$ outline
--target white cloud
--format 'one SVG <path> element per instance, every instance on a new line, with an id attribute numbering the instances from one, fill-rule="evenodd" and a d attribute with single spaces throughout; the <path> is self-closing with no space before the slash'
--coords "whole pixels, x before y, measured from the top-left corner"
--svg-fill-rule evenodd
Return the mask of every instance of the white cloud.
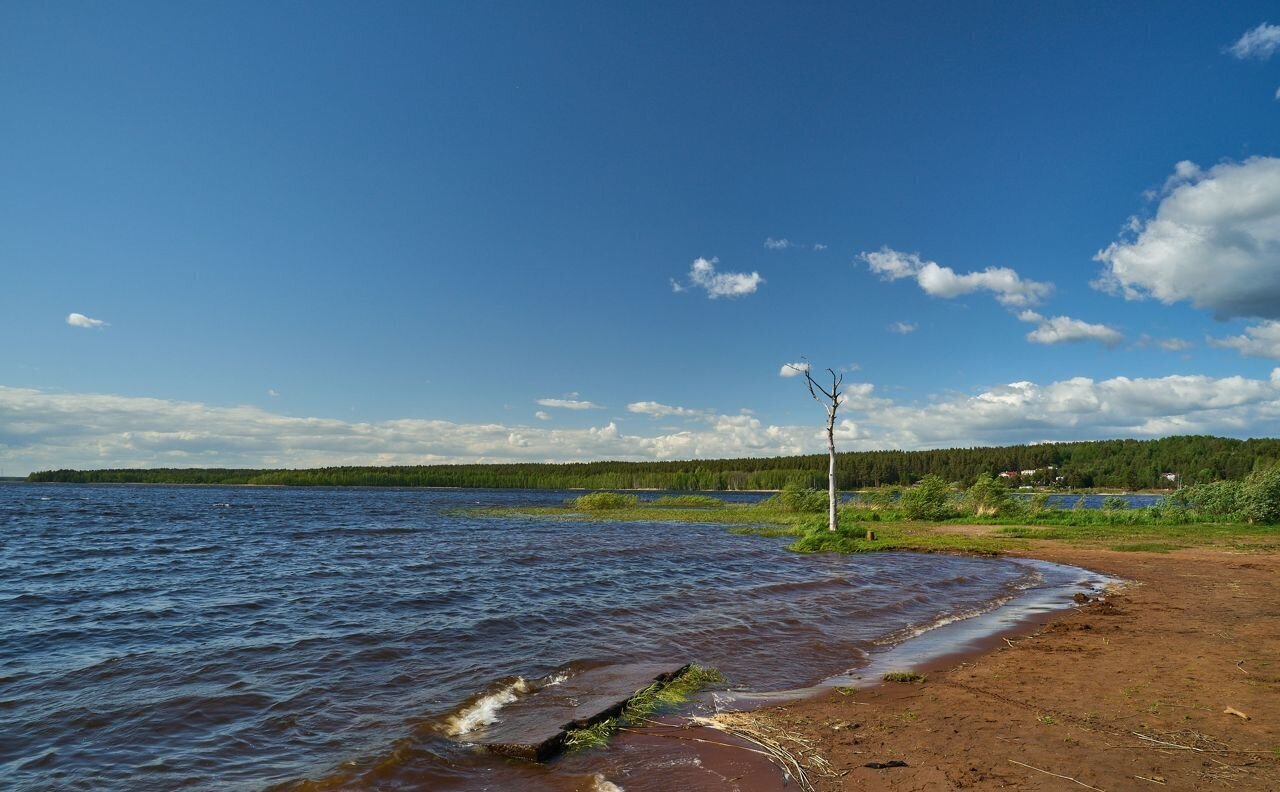
<path id="1" fill-rule="evenodd" d="M 845 409 L 857 411 L 875 410 L 892 405 L 892 400 L 878 397 L 874 395 L 875 386 L 871 383 L 848 383 L 842 386 L 843 392 L 840 399 L 841 406 Z"/>
<path id="2" fill-rule="evenodd" d="M 765 280 L 757 272 L 745 273 L 717 272 L 715 265 L 719 262 L 718 258 L 707 259 L 700 257 L 693 262 L 689 276 L 690 284 L 704 289 L 709 297 L 713 299 L 721 297 L 736 297 L 754 293 Z M 673 291 L 680 292 L 689 288 L 672 280 Z"/>
<path id="3" fill-rule="evenodd" d="M 784 250 L 792 247 L 795 245 L 791 241 L 785 238 L 777 239 L 768 236 L 764 242 L 764 248 L 772 250 Z"/>
<path id="4" fill-rule="evenodd" d="M 369 422 L 283 415 L 254 407 L 220 407 L 199 403 L 94 394 L 69 394 L 0 386 L 0 443 L 9 470 L 149 466 L 288 467 L 537 461 L 688 459 L 818 453 L 823 447 L 820 419 L 800 425 L 771 425 L 744 411 L 735 415 L 709 414 L 696 430 L 627 435 L 614 423 L 579 429 L 498 424 L 467 424 L 415 418 Z M 870 382 L 849 385 L 839 430 L 842 450 L 911 449 L 1195 433 L 1258 437 L 1280 434 L 1280 372 L 1278 368 L 1269 379 L 1176 375 L 1150 379 L 1120 377 L 1099 381 L 1080 376 L 1043 385 L 1024 381 L 988 388 L 974 395 L 948 396 L 924 405 L 900 404 L 877 396 Z"/>
<path id="5" fill-rule="evenodd" d="M 551 420 L 552 416 L 548 413 L 544 411 L 536 411 L 534 414 L 537 419 L 541 421 L 547 421 Z"/>
<path id="6" fill-rule="evenodd" d="M 575 410 L 598 409 L 603 409 L 603 406 L 590 401 L 573 398 L 543 398 L 536 401 L 538 405 L 546 407 Z"/>
<path id="7" fill-rule="evenodd" d="M 905 335 L 915 332 L 919 326 L 915 323 L 899 321 L 891 324 L 888 329 L 892 332 Z"/>
<path id="8" fill-rule="evenodd" d="M 630 412 L 647 415 L 655 418 L 664 417 L 708 417 L 709 411 L 669 405 L 652 401 L 640 401 L 627 404 L 627 408 Z"/>
<path id="9" fill-rule="evenodd" d="M 508 461 L 557 462 L 605 459 L 629 460 L 787 455 L 820 451 L 821 426 L 773 426 L 747 414 L 711 416 L 707 425 L 694 431 L 625 435 L 615 423 L 580 429 L 406 419 L 371 422 L 349 422 L 336 419 L 286 416 L 254 407 L 220 407 L 199 403 L 94 394 L 60 394 L 0 386 L 0 448 L 4 448 L 7 470 L 159 466 L 282 467 L 503 462 Z"/>
<path id="10" fill-rule="evenodd" d="M 1179 352 L 1190 348 L 1195 345 L 1190 341 L 1179 338 L 1155 338 L 1144 334 L 1134 344 L 1139 347 L 1157 346 L 1164 350 L 1174 352 Z"/>
<path id="11" fill-rule="evenodd" d="M 1177 375 L 1150 379 L 1119 377 L 1102 381 L 1078 377 L 1043 385 L 1024 381 L 991 388 L 974 396 L 949 398 L 924 407 L 894 406 L 875 411 L 869 432 L 881 447 L 926 448 L 1082 439 L 1157 436 L 1192 433 L 1259 436 L 1273 434 L 1280 429 L 1280 369 L 1268 380 L 1254 380 L 1236 376 L 1217 379 L 1199 375 Z"/>
<path id="12" fill-rule="evenodd" d="M 1240 163 L 1222 163 L 1204 172 L 1190 163 L 1180 163 L 1167 184 L 1153 218 L 1131 221 L 1128 238 L 1113 243 L 1095 256 L 1105 267 L 1094 287 L 1134 300 L 1151 296 L 1167 304 L 1185 300 L 1212 311 L 1218 318 L 1251 317 L 1280 320 L 1280 158 L 1254 157 Z"/>
<path id="13" fill-rule="evenodd" d="M 1022 279 L 1013 269 L 1002 267 L 989 267 L 981 271 L 960 275 L 950 268 L 923 259 L 916 253 L 905 253 L 885 247 L 878 251 L 861 253 L 859 258 L 867 263 L 871 270 L 887 281 L 913 277 L 921 289 L 931 296 L 949 298 L 980 291 L 990 291 L 1002 305 L 1017 307 L 1035 305 L 1052 291 L 1052 284 Z"/>
<path id="14" fill-rule="evenodd" d="M 811 369 L 810 364 L 806 362 L 800 361 L 801 362 L 786 363 L 782 365 L 779 371 L 779 376 L 786 378 L 800 376 Z"/>
<path id="15" fill-rule="evenodd" d="M 1280 321 L 1267 321 L 1246 328 L 1243 335 L 1224 338 L 1208 338 L 1206 342 L 1215 347 L 1236 349 L 1242 356 L 1275 359 L 1280 360 Z"/>
<path id="16" fill-rule="evenodd" d="M 669 278 L 671 288 L 674 293 L 682 293 L 687 291 L 687 287 L 682 284 L 673 278 Z"/>
<path id="17" fill-rule="evenodd" d="M 100 328 L 108 325 L 108 323 L 102 320 L 91 318 L 85 315 L 74 312 L 68 315 L 65 322 L 70 326 L 89 329 L 96 328 Z"/>
<path id="18" fill-rule="evenodd" d="M 280 394 L 276 390 L 269 388 L 266 392 L 268 396 L 275 398 L 275 397 L 279 397 Z"/>
<path id="19" fill-rule="evenodd" d="M 1065 316 L 1060 316 L 1049 318 L 1030 310 L 1019 312 L 1018 317 L 1021 321 L 1034 323 L 1039 326 L 1025 337 L 1028 341 L 1041 344 L 1055 344 L 1088 341 L 1097 341 L 1108 346 L 1114 346 L 1123 341 L 1124 337 L 1119 331 L 1105 325 L 1091 323 Z"/>
<path id="20" fill-rule="evenodd" d="M 818 242 L 813 244 L 813 251 L 819 252 L 827 250 L 829 246 L 823 243 Z M 1278 91 L 1278 95 L 1280 95 L 1280 91 Z"/>
<path id="21" fill-rule="evenodd" d="M 1237 59 L 1250 59 L 1266 60 L 1272 56 L 1280 46 L 1280 25 L 1272 25 L 1264 21 L 1257 27 L 1247 32 L 1226 50 Z"/>

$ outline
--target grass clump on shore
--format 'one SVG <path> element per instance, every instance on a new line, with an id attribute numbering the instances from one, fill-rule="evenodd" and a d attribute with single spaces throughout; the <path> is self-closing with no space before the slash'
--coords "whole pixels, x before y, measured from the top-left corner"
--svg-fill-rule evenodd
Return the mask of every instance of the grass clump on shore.
<path id="1" fill-rule="evenodd" d="M 670 680 L 656 681 L 634 693 L 616 716 L 603 719 L 581 728 L 569 730 L 565 740 L 566 748 L 575 751 L 606 746 L 619 728 L 645 721 L 655 715 L 672 710 L 706 687 L 726 682 L 725 677 L 715 669 L 691 664 L 681 673 Z"/>
<path id="2" fill-rule="evenodd" d="M 638 505 L 638 497 L 633 494 L 626 494 L 610 492 L 596 492 L 574 498 L 570 503 L 573 508 L 586 511 L 595 511 L 616 510 L 634 508 Z"/>
<path id="3" fill-rule="evenodd" d="M 916 684 L 925 682 L 927 678 L 925 675 L 909 671 L 888 672 L 883 676 L 883 680 L 887 682 L 906 684 Z"/>

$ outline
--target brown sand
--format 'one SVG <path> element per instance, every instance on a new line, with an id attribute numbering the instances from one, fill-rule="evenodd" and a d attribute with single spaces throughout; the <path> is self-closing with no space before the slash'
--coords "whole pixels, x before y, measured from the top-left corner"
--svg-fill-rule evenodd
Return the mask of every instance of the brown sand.
<path id="1" fill-rule="evenodd" d="M 954 657 L 930 669 L 924 684 L 888 684 L 847 694 L 836 690 L 813 699 L 751 713 L 769 731 L 806 741 L 831 767 L 829 775 L 813 774 L 818 790 L 872 789 L 877 790 L 1140 790 L 1173 789 L 1280 790 L 1280 556 L 1235 554 L 1201 549 L 1162 554 L 1076 549 L 1044 542 L 1032 555 L 1132 580 L 1120 593 L 1023 627 L 994 640 L 995 649 L 962 663 Z M 902 760 L 907 766 L 873 770 L 865 764 Z"/>

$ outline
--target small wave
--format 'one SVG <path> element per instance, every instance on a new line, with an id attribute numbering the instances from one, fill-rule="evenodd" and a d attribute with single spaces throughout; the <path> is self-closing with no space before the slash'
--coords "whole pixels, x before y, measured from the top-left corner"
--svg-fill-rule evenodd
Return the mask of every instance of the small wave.
<path id="1" fill-rule="evenodd" d="M 519 696 L 529 692 L 530 686 L 523 677 L 518 677 L 513 681 L 502 685 L 495 690 L 481 696 L 465 706 L 454 715 L 445 720 L 445 732 L 450 736 L 459 736 L 473 731 L 480 727 L 497 722 L 499 712 L 504 706 L 517 700 Z"/>
<path id="2" fill-rule="evenodd" d="M 928 622 L 903 628 L 875 641 L 875 645 L 884 646 L 897 644 L 953 623 L 977 617 L 998 609 L 1012 600 L 1013 596 L 1004 596 L 977 607 L 954 612 L 941 614 Z"/>
<path id="3" fill-rule="evenodd" d="M 1009 584 L 1009 587 L 1017 591 L 1025 591 L 1039 586 L 1044 583 L 1045 577 L 1040 570 L 1030 567 L 1028 573 L 1023 577 Z"/>
<path id="4" fill-rule="evenodd" d="M 596 773 L 592 779 L 592 783 L 591 792 L 625 792 L 624 788 L 608 780 L 601 773 Z"/>

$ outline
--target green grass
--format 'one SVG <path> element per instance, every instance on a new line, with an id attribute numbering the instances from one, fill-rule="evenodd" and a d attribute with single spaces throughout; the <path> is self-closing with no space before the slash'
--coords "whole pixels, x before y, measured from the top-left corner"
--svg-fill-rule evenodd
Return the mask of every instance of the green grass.
<path id="1" fill-rule="evenodd" d="M 883 681 L 904 684 L 914 684 L 926 682 L 927 676 L 915 672 L 907 671 L 887 672 L 883 677 Z"/>
<path id="2" fill-rule="evenodd" d="M 595 492 L 572 499 L 571 504 L 576 509 L 591 511 L 618 510 L 636 507 L 639 498 L 633 494 L 625 494 L 610 492 Z"/>
<path id="3" fill-rule="evenodd" d="M 683 496 L 669 496 L 680 500 L 680 505 L 657 505 L 657 500 L 601 510 L 576 508 L 572 505 L 531 508 L 493 508 L 464 510 L 469 515 L 578 521 L 693 523 L 724 525 L 730 533 L 795 538 L 788 548 L 794 551 L 856 553 L 886 551 L 942 552 L 993 555 L 1008 552 L 1028 552 L 1034 540 L 1047 540 L 1133 552 L 1169 552 L 1180 548 L 1207 546 L 1252 553 L 1280 551 L 1280 527 L 1213 521 L 1183 510 L 1137 509 L 1115 510 L 1048 510 L 996 517 L 958 515 L 943 521 L 908 521 L 899 510 L 843 507 L 838 532 L 828 532 L 824 516 L 778 509 L 768 502 L 760 504 L 721 503 L 717 506 L 690 506 Z M 957 531 L 947 528 L 954 525 L 990 526 L 976 531 Z M 878 538 L 869 542 L 865 535 L 870 527 Z"/>
<path id="4" fill-rule="evenodd" d="M 699 494 L 684 494 L 672 496 L 662 496 L 648 503 L 653 506 L 670 507 L 718 507 L 726 505 L 723 500 L 711 496 Z"/>
<path id="5" fill-rule="evenodd" d="M 724 676 L 714 669 L 691 664 L 683 673 L 665 682 L 655 682 L 635 692 L 617 716 L 604 719 L 583 728 L 568 730 L 564 745 L 571 751 L 605 747 L 619 728 L 641 722 L 655 715 L 673 710 L 704 688 L 725 682 Z"/>

